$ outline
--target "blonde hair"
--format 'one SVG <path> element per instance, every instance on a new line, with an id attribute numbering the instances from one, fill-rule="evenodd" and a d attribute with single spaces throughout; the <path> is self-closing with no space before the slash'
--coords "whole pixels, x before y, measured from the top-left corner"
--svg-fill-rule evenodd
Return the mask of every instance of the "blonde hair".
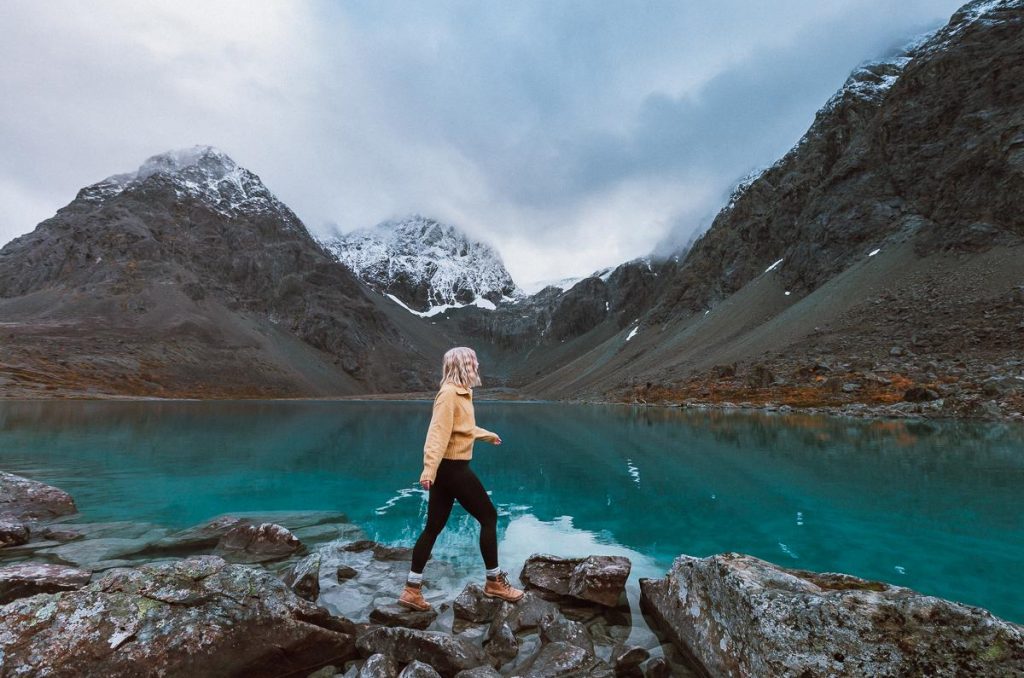
<path id="1" fill-rule="evenodd" d="M 482 385 L 477 368 L 478 360 L 475 351 L 468 347 L 459 346 L 450 349 L 444 354 L 442 366 L 442 378 L 439 386 L 449 383 L 469 388 Z"/>

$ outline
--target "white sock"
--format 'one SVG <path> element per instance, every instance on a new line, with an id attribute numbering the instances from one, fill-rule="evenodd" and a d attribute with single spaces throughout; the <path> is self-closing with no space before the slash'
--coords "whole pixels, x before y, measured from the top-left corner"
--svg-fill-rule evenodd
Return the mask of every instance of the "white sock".
<path id="1" fill-rule="evenodd" d="M 500 568 L 496 566 L 495 568 L 486 570 L 486 576 L 494 578 L 497 577 L 500 572 Z"/>
<path id="2" fill-rule="evenodd" d="M 411 583 L 418 584 L 422 583 L 423 573 L 418 573 L 410 571 L 407 577 L 407 581 Z"/>

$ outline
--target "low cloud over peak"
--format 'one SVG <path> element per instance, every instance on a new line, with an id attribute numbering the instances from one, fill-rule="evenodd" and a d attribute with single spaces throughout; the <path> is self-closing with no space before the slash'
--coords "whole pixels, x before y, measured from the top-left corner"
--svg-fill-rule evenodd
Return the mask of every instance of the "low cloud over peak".
<path id="1" fill-rule="evenodd" d="M 122 0 L 80 5 L 15 1 L 0 5 L 0 82 L 6 97 L 0 112 L 0 202 L 0 243 L 28 231 L 73 197 L 77 189 L 168 149 L 211 143 L 254 172 L 319 235 L 333 223 L 348 231 L 406 213 L 429 214 L 495 244 L 516 281 L 576 276 L 647 253 L 660 244 L 682 242 L 709 220 L 740 176 L 779 157 L 801 136 L 817 110 L 859 62 L 889 53 L 914 35 L 942 24 L 960 3 L 940 0 L 876 0 L 686 3 L 502 3 L 440 4 L 311 2 L 280 4 L 169 2 L 140 5 Z"/>

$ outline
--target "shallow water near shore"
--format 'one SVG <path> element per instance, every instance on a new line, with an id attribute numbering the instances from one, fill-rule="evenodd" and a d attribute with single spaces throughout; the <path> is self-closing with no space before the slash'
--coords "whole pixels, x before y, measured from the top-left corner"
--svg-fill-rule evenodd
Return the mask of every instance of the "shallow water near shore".
<path id="1" fill-rule="evenodd" d="M 986 608 L 1007 619 L 1024 623 L 1024 597 L 1020 581 L 1024 546 L 1024 427 L 1013 425 L 857 420 L 811 416 L 548 403 L 477 401 L 477 422 L 503 436 L 502 446 L 477 443 L 472 464 L 499 510 L 499 549 L 502 562 L 514 575 L 530 553 L 547 552 L 567 556 L 601 553 L 626 555 L 633 561 L 632 589 L 638 576 L 662 576 L 678 553 L 703 556 L 726 551 L 749 553 L 786 567 L 852 573 Z M 417 484 L 430 405 L 428 401 L 0 401 L 0 469 L 51 483 L 73 494 L 85 521 L 134 520 L 181 528 L 233 511 L 340 510 L 378 541 L 411 546 L 425 518 L 426 497 Z M 457 506 L 433 554 L 469 571 L 479 565 L 476 523 Z"/>

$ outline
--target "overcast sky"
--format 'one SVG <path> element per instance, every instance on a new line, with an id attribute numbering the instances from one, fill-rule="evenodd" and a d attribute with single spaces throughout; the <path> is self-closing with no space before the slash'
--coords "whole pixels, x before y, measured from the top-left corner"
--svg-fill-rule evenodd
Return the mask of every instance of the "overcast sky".
<path id="1" fill-rule="evenodd" d="M 960 0 L 714 0 L 666 2 L 262 2 L 254 1 L 92 2 L 3 0 L 0 14 L 0 245 L 31 229 L 73 198 L 79 188 L 115 173 L 135 169 L 148 155 L 201 143 L 217 146 L 254 172 L 319 235 L 336 225 L 342 232 L 413 212 L 448 221 L 497 247 L 517 283 L 585 274 L 682 240 L 708 224 L 737 178 L 778 158 L 802 135 L 818 109 L 858 63 L 890 54 L 911 38 L 946 22 Z"/>

